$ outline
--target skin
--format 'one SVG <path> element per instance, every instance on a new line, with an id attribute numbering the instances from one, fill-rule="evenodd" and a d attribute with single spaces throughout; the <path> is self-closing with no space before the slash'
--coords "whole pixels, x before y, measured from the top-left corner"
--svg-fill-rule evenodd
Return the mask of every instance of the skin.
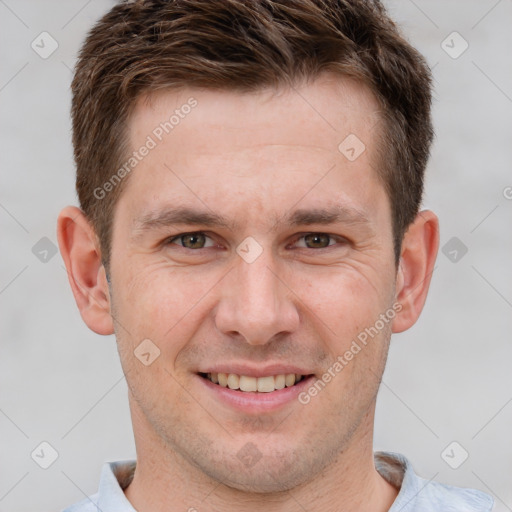
<path id="1" fill-rule="evenodd" d="M 405 234 L 398 267 L 394 259 L 390 202 L 375 169 L 380 165 L 375 145 L 381 135 L 377 102 L 367 88 L 348 79 L 323 74 L 316 81 L 289 89 L 243 93 L 196 90 L 168 91 L 140 98 L 129 124 L 132 148 L 139 148 L 156 126 L 193 96 L 199 104 L 132 171 L 115 209 L 109 288 L 95 232 L 79 209 L 67 206 L 58 218 L 59 243 L 77 303 L 86 325 L 99 334 L 115 334 L 127 382 L 138 460 L 134 480 L 124 493 L 138 511 L 202 510 L 292 511 L 301 508 L 311 511 L 388 511 L 398 492 L 374 468 L 372 444 L 376 396 L 386 360 L 391 332 L 402 332 L 415 323 L 424 305 L 438 247 L 438 220 L 430 210 L 421 212 Z M 207 393 L 197 372 L 212 365 L 243 362 L 257 366 L 273 363 L 294 364 L 319 378 L 350 346 L 354 338 L 398 303 L 402 309 L 306 406 L 295 400 L 269 413 L 242 412 Z M 143 227 L 143 219 L 180 206 L 223 216 L 230 225 L 173 224 Z M 291 225 L 286 218 L 297 209 L 311 210 L 340 206 L 352 215 L 335 222 Z M 349 161 L 337 147 L 352 132 L 367 146 L 357 160 Z M 263 250 L 255 262 L 247 263 L 235 252 L 239 244 L 250 235 Z M 160 349 L 160 356 L 147 367 L 132 352 L 146 338 Z M 241 461 L 236 454 L 250 442 L 262 457 L 252 466 Z M 208 236 L 191 247 L 176 235 L 200 231 Z M 332 235 L 318 239 L 304 237 L 310 233 Z"/>

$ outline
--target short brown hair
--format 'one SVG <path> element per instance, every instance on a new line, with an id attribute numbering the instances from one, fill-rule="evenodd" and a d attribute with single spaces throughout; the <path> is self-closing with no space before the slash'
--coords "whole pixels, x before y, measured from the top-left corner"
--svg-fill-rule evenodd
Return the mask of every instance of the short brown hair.
<path id="1" fill-rule="evenodd" d="M 248 92 L 267 87 L 291 86 L 305 80 L 311 80 L 325 71 L 358 79 L 369 87 L 381 104 L 384 128 L 379 172 L 391 202 L 395 257 L 398 262 L 403 234 L 418 212 L 423 194 L 423 178 L 433 134 L 430 111 L 431 101 L 431 73 L 422 56 L 401 36 L 378 0 L 136 0 L 118 3 L 92 28 L 80 52 L 72 85 L 73 144 L 77 171 L 76 187 L 81 207 L 93 225 L 99 240 L 104 264 L 108 267 L 114 209 L 123 187 L 121 183 L 102 199 L 94 192 L 113 176 L 128 154 L 127 125 L 136 100 L 143 94 L 158 90 L 192 87 Z"/>

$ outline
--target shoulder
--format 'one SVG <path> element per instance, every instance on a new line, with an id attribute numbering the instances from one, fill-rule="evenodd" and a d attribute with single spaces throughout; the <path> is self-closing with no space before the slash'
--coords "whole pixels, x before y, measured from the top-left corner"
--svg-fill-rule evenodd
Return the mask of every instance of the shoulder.
<path id="1" fill-rule="evenodd" d="M 417 511 L 433 511 L 442 506 L 442 510 L 446 512 L 489 512 L 493 509 L 494 502 L 493 498 L 489 495 L 481 491 L 474 489 L 451 486 L 436 482 L 428 481 L 418 477 L 419 483 L 423 486 L 423 490 L 417 495 Z"/>
<path id="2" fill-rule="evenodd" d="M 119 512 L 123 511 L 128 512 L 135 512 L 135 511 L 124 494 L 124 490 L 130 483 L 134 473 L 136 465 L 136 460 L 127 460 L 129 461 L 108 462 L 103 465 L 100 480 L 98 492 L 63 510 L 62 512 L 103 512 L 112 511 Z"/>
<path id="3" fill-rule="evenodd" d="M 437 512 L 441 510 L 445 512 L 490 512 L 494 504 L 493 497 L 479 490 L 459 487 L 444 484 L 422 478 L 416 475 L 409 460 L 401 454 L 386 452 L 376 452 L 375 457 L 376 467 L 384 478 L 400 489 L 399 493 L 389 512 Z"/>
<path id="4" fill-rule="evenodd" d="M 97 505 L 98 497 L 98 493 L 85 499 L 66 508 L 61 512 L 99 512 L 100 510 Z"/>

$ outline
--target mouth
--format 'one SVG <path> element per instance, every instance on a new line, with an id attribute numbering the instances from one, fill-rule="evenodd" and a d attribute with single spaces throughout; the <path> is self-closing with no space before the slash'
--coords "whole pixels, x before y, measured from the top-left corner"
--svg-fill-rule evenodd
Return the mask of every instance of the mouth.
<path id="1" fill-rule="evenodd" d="M 242 375 L 231 373 L 205 373 L 199 372 L 198 375 L 203 378 L 220 387 L 227 388 L 233 391 L 238 391 L 244 393 L 269 393 L 287 388 L 294 387 L 302 381 L 312 376 L 312 374 L 308 375 L 303 375 L 291 373 L 287 374 L 281 374 L 258 377 Z"/>
<path id="2" fill-rule="evenodd" d="M 290 373 L 294 370 L 301 372 L 300 368 L 287 368 L 277 364 L 273 368 L 269 364 L 264 370 L 240 364 L 234 364 L 232 369 L 228 367 L 216 368 L 218 372 L 206 371 L 196 373 L 198 381 L 203 384 L 202 388 L 207 397 L 222 407 L 227 406 L 229 410 L 248 417 L 253 417 L 263 414 L 269 414 L 278 413 L 283 407 L 291 407 L 298 404 L 297 397 L 316 380 L 315 374 L 297 373 Z M 241 372 L 237 373 L 228 372 L 229 370 Z"/>

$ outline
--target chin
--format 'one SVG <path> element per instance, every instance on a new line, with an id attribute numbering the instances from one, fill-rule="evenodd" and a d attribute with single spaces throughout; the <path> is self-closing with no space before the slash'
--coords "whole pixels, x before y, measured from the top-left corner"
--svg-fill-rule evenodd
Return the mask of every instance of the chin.
<path id="1" fill-rule="evenodd" d="M 309 481 L 330 462 L 325 459 L 308 460 L 303 454 L 298 454 L 294 449 L 289 452 L 260 454 L 258 455 L 251 454 L 251 450 L 247 450 L 247 459 L 244 463 L 244 453 L 239 457 L 239 452 L 220 460 L 215 461 L 202 459 L 200 469 L 214 480 L 221 482 L 228 487 L 241 491 L 261 494 L 287 492 Z"/>
<path id="2" fill-rule="evenodd" d="M 289 491 L 306 482 L 311 477 L 307 473 L 298 475 L 296 471 L 292 474 L 290 470 L 291 466 L 286 466 L 286 469 L 275 470 L 262 464 L 260 467 L 229 473 L 225 472 L 219 473 L 218 471 L 214 474 L 210 476 L 214 479 L 221 482 L 228 487 L 245 492 L 260 494 L 276 493 Z"/>

